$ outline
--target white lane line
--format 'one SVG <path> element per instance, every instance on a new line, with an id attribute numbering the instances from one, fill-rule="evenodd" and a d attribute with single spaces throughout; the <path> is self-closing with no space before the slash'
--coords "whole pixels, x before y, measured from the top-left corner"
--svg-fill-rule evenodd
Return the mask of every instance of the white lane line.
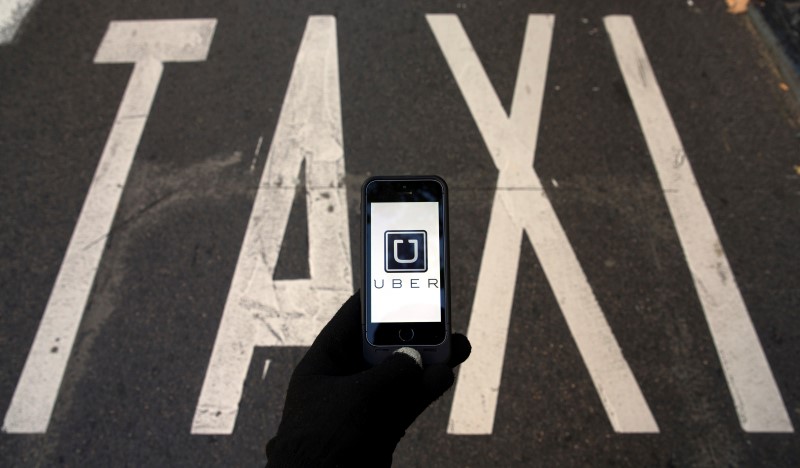
<path id="1" fill-rule="evenodd" d="M 266 377 L 271 360 L 266 358 L 262 372 L 262 379 L 263 381 Z"/>
<path id="2" fill-rule="evenodd" d="M 258 140 L 257 143 L 256 147 L 254 151 L 253 158 L 251 162 L 250 168 L 250 172 L 254 172 L 256 164 L 257 163 L 257 159 L 260 154 L 261 149 L 263 142 L 263 135 L 261 135 Z"/>
<path id="3" fill-rule="evenodd" d="M 630 16 L 606 16 L 604 20 L 621 71 L 637 115 L 684 252 L 715 345 L 732 395 L 742 428 L 748 432 L 794 432 L 780 394 L 707 208 L 703 199 L 689 162 L 634 23 Z"/>
<path id="4" fill-rule="evenodd" d="M 26 16 L 38 0 L 0 0 L 0 45 L 12 42 Z"/>
<path id="5" fill-rule="evenodd" d="M 339 307 L 353 292 L 342 135 L 336 23 L 332 16 L 310 16 L 297 56 L 244 239 L 191 428 L 192 434 L 231 434 L 234 428 L 243 388 L 255 346 L 308 346 Z M 273 277 L 303 161 L 305 165 L 310 279 L 275 281 Z"/>
<path id="6" fill-rule="evenodd" d="M 497 168 L 500 173 L 468 331 L 475 352 L 460 368 L 448 429 L 450 434 L 491 434 L 493 427 L 511 312 L 523 230 L 527 233 L 546 275 L 613 427 L 616 432 L 658 432 L 658 427 L 595 297 L 571 246 L 533 167 L 554 19 L 553 15 L 529 15 L 510 116 L 506 114 L 457 16 L 453 15 L 427 15 L 427 19 Z"/>
<path id="7" fill-rule="evenodd" d="M 131 165 L 152 105 L 163 71 L 163 61 L 205 61 L 217 20 L 112 22 L 95 57 L 96 63 L 136 62 L 69 244 L 28 357 L 4 420 L 3 431 L 13 433 L 42 433 L 46 431 L 93 282 Z M 164 51 L 171 48 L 175 52 L 172 56 Z"/>

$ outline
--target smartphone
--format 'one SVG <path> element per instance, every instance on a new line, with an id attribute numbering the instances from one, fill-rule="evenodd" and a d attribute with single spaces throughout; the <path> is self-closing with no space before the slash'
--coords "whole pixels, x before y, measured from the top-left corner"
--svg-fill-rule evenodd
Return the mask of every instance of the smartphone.
<path id="1" fill-rule="evenodd" d="M 420 351 L 424 364 L 446 363 L 450 356 L 450 302 L 448 212 L 448 194 L 446 182 L 438 176 L 382 176 L 367 178 L 362 187 L 362 311 L 363 349 L 365 360 L 373 365 L 379 363 L 400 347 L 410 346 Z"/>

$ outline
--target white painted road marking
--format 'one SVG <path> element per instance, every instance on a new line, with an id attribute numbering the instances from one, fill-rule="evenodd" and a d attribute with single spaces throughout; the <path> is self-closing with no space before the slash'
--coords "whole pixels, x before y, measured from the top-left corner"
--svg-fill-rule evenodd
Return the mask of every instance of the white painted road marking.
<path id="1" fill-rule="evenodd" d="M 0 45 L 10 43 L 14 38 L 26 16 L 38 0 L 0 0 Z"/>
<path id="2" fill-rule="evenodd" d="M 427 15 L 427 19 L 497 168 L 499 176 L 468 332 L 476 352 L 460 368 L 448 429 L 450 434 L 491 434 L 493 427 L 511 312 L 523 230 L 527 233 L 546 275 L 613 427 L 616 432 L 658 432 L 658 427 L 635 379 L 598 304 L 572 248 L 534 170 L 533 165 L 554 20 L 552 15 L 529 15 L 510 116 L 506 114 L 457 16 L 453 15 Z"/>
<path id="3" fill-rule="evenodd" d="M 194 20 L 111 22 L 95 58 L 96 63 L 112 63 L 135 62 L 134 68 L 69 244 L 36 335 L 4 421 L 3 430 L 12 433 L 42 433 L 46 431 L 78 329 L 124 186 L 162 74 L 164 61 L 202 61 L 206 58 L 216 25 L 216 19 Z"/>
<path id="4" fill-rule="evenodd" d="M 793 432 L 793 428 L 777 386 L 709 213 L 703 199 L 689 162 L 632 18 L 628 16 L 606 16 L 604 20 L 621 71 L 638 118 L 683 249 L 715 345 L 729 386 L 742 428 L 748 432 Z"/>
<path id="5" fill-rule="evenodd" d="M 306 27 L 249 222 L 191 430 L 195 434 L 232 434 L 254 346 L 308 346 L 353 288 L 345 187 L 335 18 L 312 15 Z M 448 428 L 450 434 L 490 434 L 493 427 L 520 254 L 523 232 L 527 232 L 614 429 L 619 432 L 658 432 L 658 427 L 611 331 L 533 167 L 554 19 L 552 15 L 529 15 L 511 111 L 507 116 L 456 15 L 427 15 L 428 20 L 499 173 L 468 334 L 477 351 L 460 371 Z M 205 61 L 214 34 L 216 19 L 111 22 L 95 58 L 96 63 L 136 63 L 3 424 L 3 430 L 12 433 L 42 433 L 46 431 L 111 225 L 166 62 Z M 626 16 L 609 16 L 604 21 L 668 203 L 743 429 L 749 432 L 793 432 L 793 428 L 760 343 L 632 19 Z M 307 191 L 310 279 L 274 281 L 273 276 L 304 160 Z M 265 361 L 261 377 L 266 378 L 271 360 Z M 254 153 L 253 169 L 262 144 L 260 138 Z"/>
<path id="6" fill-rule="evenodd" d="M 243 387 L 255 346 L 308 346 L 339 307 L 353 292 L 342 136 L 336 22 L 332 16 L 310 16 L 308 21 L 292 73 L 249 222 L 191 428 L 192 434 L 231 434 L 234 428 Z M 292 280 L 274 280 L 273 276 L 283 240 L 303 161 L 305 161 L 306 195 L 308 218 L 310 279 Z"/>

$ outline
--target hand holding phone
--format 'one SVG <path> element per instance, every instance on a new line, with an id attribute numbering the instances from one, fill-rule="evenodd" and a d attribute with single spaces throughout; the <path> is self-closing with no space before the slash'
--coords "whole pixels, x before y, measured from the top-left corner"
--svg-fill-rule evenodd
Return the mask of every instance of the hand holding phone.
<path id="1" fill-rule="evenodd" d="M 378 365 L 370 366 L 364 360 L 359 337 L 364 335 L 361 330 L 362 314 L 360 293 L 355 293 L 339 310 L 322 330 L 295 369 L 289 383 L 281 422 L 276 435 L 267 443 L 268 466 L 365 466 L 374 467 L 391 466 L 392 454 L 397 444 L 416 417 L 451 387 L 454 381 L 453 369 L 469 357 L 471 347 L 465 335 L 453 334 L 450 360 L 447 364 L 421 367 L 413 350 L 406 349 L 391 354 Z"/>
<path id="2" fill-rule="evenodd" d="M 424 364 L 447 363 L 450 356 L 450 316 L 448 212 L 447 186 L 442 178 L 435 176 L 391 176 L 368 178 L 362 188 L 362 325 L 364 358 L 371 364 L 379 363 L 398 348 L 408 346 L 420 351 Z"/>

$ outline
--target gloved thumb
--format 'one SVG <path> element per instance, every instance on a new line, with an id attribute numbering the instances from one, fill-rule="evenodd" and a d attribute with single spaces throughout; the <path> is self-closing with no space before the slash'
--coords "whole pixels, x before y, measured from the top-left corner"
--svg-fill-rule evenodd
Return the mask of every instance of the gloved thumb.
<path id="1" fill-rule="evenodd" d="M 454 374 L 452 368 L 446 365 L 438 364 L 430 365 L 424 369 L 423 378 L 423 383 L 424 395 L 427 402 L 426 407 L 444 394 L 454 384 Z"/>
<path id="2" fill-rule="evenodd" d="M 382 399 L 389 396 L 397 398 L 404 397 L 403 393 L 411 391 L 421 385 L 423 373 L 421 354 L 416 350 L 408 346 L 397 350 L 379 364 L 364 372 L 360 379 L 364 389 L 372 396 Z"/>

